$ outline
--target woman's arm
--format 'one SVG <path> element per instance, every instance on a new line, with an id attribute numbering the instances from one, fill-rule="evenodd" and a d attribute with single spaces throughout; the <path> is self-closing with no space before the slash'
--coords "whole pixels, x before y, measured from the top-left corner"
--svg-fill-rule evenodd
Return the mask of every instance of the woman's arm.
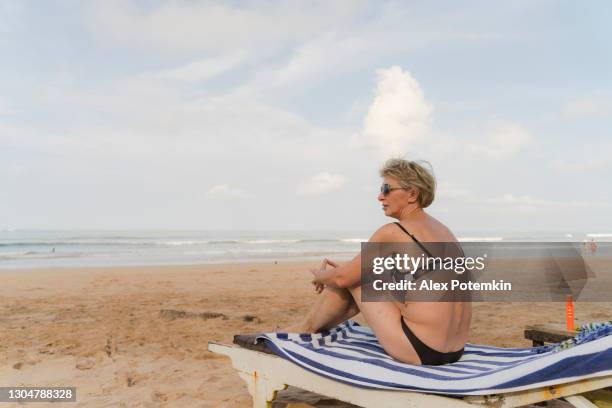
<path id="1" fill-rule="evenodd" d="M 351 287 L 357 285 L 361 280 L 361 252 L 350 261 L 341 265 L 338 265 L 324 258 L 321 268 L 318 272 L 313 272 L 314 276 L 313 284 L 341 288 Z M 393 228 L 393 224 L 387 224 L 376 231 L 369 240 L 369 242 L 387 242 Z M 333 269 L 326 269 L 327 265 L 331 265 Z"/>
<path id="2" fill-rule="evenodd" d="M 339 288 L 343 288 L 353 286 L 360 281 L 361 269 L 361 256 L 360 254 L 356 256 L 349 262 L 334 267 L 335 264 L 327 259 L 324 259 L 321 269 L 318 271 L 313 271 L 314 278 L 313 283 L 316 285 L 321 285 Z M 332 265 L 332 269 L 326 269 L 326 265 Z"/>

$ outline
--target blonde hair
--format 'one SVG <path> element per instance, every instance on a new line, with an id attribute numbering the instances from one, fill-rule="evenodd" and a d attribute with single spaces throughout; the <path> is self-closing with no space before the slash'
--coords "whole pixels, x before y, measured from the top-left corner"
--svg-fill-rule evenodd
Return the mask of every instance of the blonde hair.
<path id="1" fill-rule="evenodd" d="M 432 203 L 435 197 L 436 181 L 433 173 L 433 169 L 430 163 L 426 161 L 411 161 L 399 158 L 394 158 L 387 161 L 380 170 L 380 177 L 388 176 L 396 179 L 402 188 L 408 188 L 413 187 L 419 192 L 418 201 L 421 208 L 426 208 Z M 428 168 L 423 165 L 426 164 Z"/>

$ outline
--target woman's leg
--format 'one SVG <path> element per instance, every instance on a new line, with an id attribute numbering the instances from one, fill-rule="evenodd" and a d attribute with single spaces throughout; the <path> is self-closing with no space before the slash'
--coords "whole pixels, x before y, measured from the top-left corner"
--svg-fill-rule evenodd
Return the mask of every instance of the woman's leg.
<path id="1" fill-rule="evenodd" d="M 318 297 L 315 303 L 305 318 L 301 323 L 279 331 L 284 332 L 308 332 L 312 333 L 322 330 L 331 328 L 361 312 L 383 348 L 390 355 L 400 361 L 415 364 L 420 364 L 420 359 L 410 342 L 405 335 L 401 326 L 402 317 L 399 308 L 392 302 L 361 302 L 361 285 L 350 288 L 334 288 L 326 287 Z"/>
<path id="2" fill-rule="evenodd" d="M 397 360 L 407 363 L 416 364 L 421 364 L 420 360 L 414 348 L 406 336 L 401 325 L 402 316 L 398 307 L 392 302 L 361 302 L 361 286 L 356 286 L 348 289 L 356 305 L 364 317 L 368 325 L 373 331 L 379 342 L 386 352 Z"/>
<path id="3" fill-rule="evenodd" d="M 314 304 L 302 322 L 288 328 L 282 331 L 292 332 L 313 333 L 323 330 L 329 329 L 343 322 L 359 313 L 359 309 L 353 299 L 350 292 L 347 289 L 326 287 L 318 296 Z"/>

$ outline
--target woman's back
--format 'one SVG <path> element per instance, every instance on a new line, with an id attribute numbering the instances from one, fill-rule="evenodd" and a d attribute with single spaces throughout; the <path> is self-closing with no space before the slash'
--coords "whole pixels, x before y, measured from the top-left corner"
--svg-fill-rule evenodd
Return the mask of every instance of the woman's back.
<path id="1" fill-rule="evenodd" d="M 467 341 L 469 333 L 469 327 L 471 319 L 471 302 L 459 302 L 409 301 L 398 305 L 401 313 L 410 328 L 418 338 L 431 348 L 441 352 L 455 351 L 462 348 Z M 409 221 L 400 222 L 403 227 L 427 247 L 427 242 L 457 242 L 456 238 L 448 228 L 434 218 L 422 212 L 422 215 Z M 393 242 L 413 242 L 412 238 L 398 227 L 391 232 Z"/>

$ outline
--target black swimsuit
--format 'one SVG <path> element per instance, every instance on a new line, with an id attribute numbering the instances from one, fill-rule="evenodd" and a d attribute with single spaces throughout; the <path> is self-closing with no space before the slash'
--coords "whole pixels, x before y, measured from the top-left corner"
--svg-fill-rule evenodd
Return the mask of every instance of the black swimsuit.
<path id="1" fill-rule="evenodd" d="M 443 353 L 433 349 L 421 341 L 410 329 L 402 317 L 400 319 L 402 328 L 406 336 L 414 348 L 423 365 L 439 365 L 452 363 L 458 361 L 464 353 L 464 347 L 457 351 Z M 406 230 L 398 221 L 394 223 L 412 238 L 427 255 L 432 256 L 425 246 L 416 239 L 416 237 Z"/>

